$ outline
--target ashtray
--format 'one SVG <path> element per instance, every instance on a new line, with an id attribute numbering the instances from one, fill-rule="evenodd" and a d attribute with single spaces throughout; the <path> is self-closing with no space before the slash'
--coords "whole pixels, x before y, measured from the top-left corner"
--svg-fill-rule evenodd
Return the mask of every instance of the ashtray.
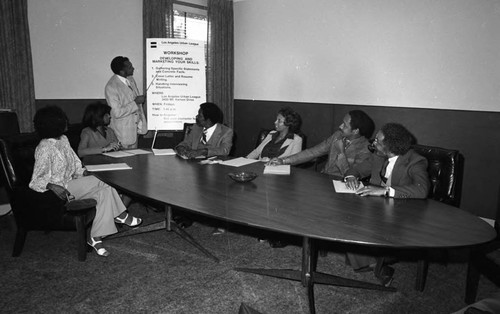
<path id="1" fill-rule="evenodd" d="M 228 176 L 232 179 L 237 182 L 243 183 L 252 181 L 253 180 L 258 176 L 256 173 L 252 172 L 244 171 L 240 171 L 242 172 L 236 172 L 228 173 Z"/>

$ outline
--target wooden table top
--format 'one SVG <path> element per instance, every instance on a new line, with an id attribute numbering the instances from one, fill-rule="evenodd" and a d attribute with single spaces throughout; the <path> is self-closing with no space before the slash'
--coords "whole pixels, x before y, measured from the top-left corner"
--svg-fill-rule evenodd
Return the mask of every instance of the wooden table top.
<path id="1" fill-rule="evenodd" d="M 196 161 L 182 159 L 176 156 L 156 156 L 149 154 L 122 158 L 115 158 L 99 155 L 84 157 L 85 164 L 96 164 L 125 162 L 134 169 L 93 173 L 105 182 L 123 191 L 163 203 L 180 207 L 215 218 L 241 224 L 313 238 L 346 243 L 352 243 L 391 248 L 438 248 L 470 246 L 488 242 L 497 236 L 495 230 L 483 220 L 463 210 L 432 200 L 421 200 L 395 199 L 380 197 L 361 197 L 354 194 L 337 194 L 333 188 L 332 177 L 312 171 L 293 167 L 289 176 L 263 174 L 264 164 L 260 162 L 236 168 L 217 164 L 203 166 Z M 229 178 L 228 173 L 242 170 L 256 172 L 259 176 L 250 183 L 238 183 Z"/>

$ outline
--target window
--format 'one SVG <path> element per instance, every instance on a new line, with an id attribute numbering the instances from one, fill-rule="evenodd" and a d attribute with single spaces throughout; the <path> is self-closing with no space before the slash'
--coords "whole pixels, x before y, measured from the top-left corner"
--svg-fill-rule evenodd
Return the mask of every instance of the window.
<path id="1" fill-rule="evenodd" d="M 206 0 L 189 0 L 185 2 L 174 2 L 174 38 L 198 40 L 204 41 L 206 46 L 208 28 Z"/>
<path id="2" fill-rule="evenodd" d="M 174 10 L 174 38 L 187 39 L 197 40 L 207 42 L 207 16 L 203 15 L 180 11 L 178 10 Z"/>

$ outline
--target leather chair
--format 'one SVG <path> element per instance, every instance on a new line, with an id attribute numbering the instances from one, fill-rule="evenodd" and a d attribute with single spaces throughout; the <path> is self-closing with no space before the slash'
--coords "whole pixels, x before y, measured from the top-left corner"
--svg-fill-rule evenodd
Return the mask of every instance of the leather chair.
<path id="1" fill-rule="evenodd" d="M 447 149 L 439 147 L 420 145 L 413 145 L 413 149 L 419 154 L 425 157 L 428 161 L 428 172 L 431 185 L 428 197 L 435 200 L 457 207 L 459 206 L 460 202 L 462 178 L 463 178 L 463 158 L 458 150 Z M 425 287 L 425 283 L 427 275 L 429 263 L 427 255 L 428 251 L 419 251 L 419 256 L 426 256 L 418 260 L 417 265 L 417 272 L 415 285 L 415 289 L 419 291 L 423 291 Z M 377 259 L 377 265 L 376 269 L 380 269 L 385 260 L 384 258 Z"/>
<path id="2" fill-rule="evenodd" d="M 256 142 L 255 147 L 258 147 L 263 141 L 269 133 L 272 130 L 268 129 L 261 128 L 258 134 Z"/>
<path id="3" fill-rule="evenodd" d="M 413 148 L 417 153 L 425 157 L 428 161 L 428 170 L 431 186 L 428 197 L 429 198 L 457 207 L 460 205 L 461 191 L 463 172 L 463 159 L 458 150 L 447 149 L 438 147 L 419 145 L 414 145 Z M 419 291 L 423 291 L 425 286 L 429 263 L 427 259 L 422 259 L 418 261 L 416 282 L 415 283 L 415 289 Z"/>
<path id="4" fill-rule="evenodd" d="M 20 130 L 17 115 L 15 112 L 9 111 L 0 111 L 0 137 L 4 137 L 13 135 L 21 133 L 20 132 Z"/>
<path id="5" fill-rule="evenodd" d="M 184 123 L 183 130 L 183 136 L 182 140 L 184 140 L 191 131 L 194 124 L 195 123 Z"/>
<path id="6" fill-rule="evenodd" d="M 498 286 L 500 286 L 500 187 L 499 190 L 496 217 L 494 225 L 497 235 L 496 239 L 484 246 L 472 252 L 471 257 L 468 264 L 468 268 L 466 280 L 466 286 L 465 301 L 467 304 L 471 304 L 475 302 L 481 273 Z"/>
<path id="7" fill-rule="evenodd" d="M 78 259 L 83 262 L 86 258 L 87 248 L 87 228 L 91 223 L 95 215 L 95 209 L 96 201 L 92 199 L 76 200 L 67 203 L 59 198 L 51 191 L 41 193 L 31 190 L 28 185 L 30 181 L 34 165 L 34 151 L 40 140 L 34 133 L 16 135 L 0 139 L 0 175 L 6 189 L 10 204 L 15 218 L 17 229 L 12 256 L 17 257 L 21 254 L 28 231 L 35 230 L 45 231 L 58 230 L 77 230 Z"/>

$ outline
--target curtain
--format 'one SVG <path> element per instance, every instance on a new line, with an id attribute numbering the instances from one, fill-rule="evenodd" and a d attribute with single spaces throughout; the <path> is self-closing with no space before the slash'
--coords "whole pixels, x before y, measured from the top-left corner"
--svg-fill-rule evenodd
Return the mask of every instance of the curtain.
<path id="1" fill-rule="evenodd" d="M 11 109 L 17 113 L 21 132 L 31 132 L 33 129 L 32 123 L 35 107 L 35 100 L 33 70 L 28 21 L 27 0 L 1 0 L 0 5 L 0 67 L 2 71 L 2 75 L 0 75 L 0 108 L 7 108 Z"/>
<path id="2" fill-rule="evenodd" d="M 225 123 L 232 128 L 233 124 L 234 80 L 234 60 L 233 37 L 233 0 L 208 0 L 208 54 L 207 77 L 207 93 L 208 101 L 215 103 L 221 108 L 224 114 Z"/>
<path id="3" fill-rule="evenodd" d="M 147 38 L 173 38 L 173 4 L 174 0 L 143 0 L 143 53 L 144 57 L 143 66 L 144 71 L 143 76 L 144 93 L 146 93 L 146 89 L 148 84 L 146 76 L 146 55 L 147 51 L 146 42 Z"/>
<path id="4" fill-rule="evenodd" d="M 143 89 L 145 96 L 150 82 L 146 75 L 146 55 L 147 51 L 146 42 L 147 38 L 173 38 L 173 4 L 174 0 L 143 0 L 143 70 Z M 153 132 L 149 131 L 144 137 L 149 138 L 153 137 Z M 145 106 L 144 110 L 147 116 L 147 109 Z"/>

